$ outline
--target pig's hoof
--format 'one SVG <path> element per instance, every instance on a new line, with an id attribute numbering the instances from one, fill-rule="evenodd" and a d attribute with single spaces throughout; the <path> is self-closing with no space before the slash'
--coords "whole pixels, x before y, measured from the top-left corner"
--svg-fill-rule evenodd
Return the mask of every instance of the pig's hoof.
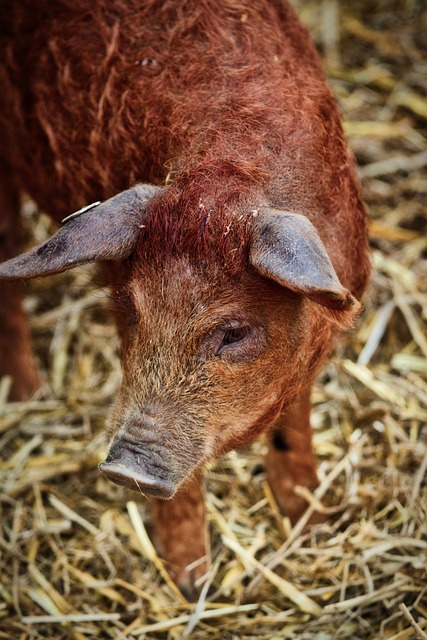
<path id="1" fill-rule="evenodd" d="M 190 602 L 196 602 L 199 597 L 202 585 L 199 586 L 199 579 L 202 583 L 202 579 L 205 575 L 208 569 L 207 562 L 203 562 L 196 566 L 189 571 L 185 568 L 179 571 L 172 572 L 175 582 L 186 599 Z"/>
<path id="2" fill-rule="evenodd" d="M 280 494 L 273 490 L 274 497 L 282 513 L 290 519 L 292 525 L 295 525 L 308 508 L 309 504 L 303 497 L 298 495 L 292 491 L 287 491 Z M 319 511 L 315 511 L 310 518 L 307 525 L 311 525 L 323 523 L 328 519 L 327 515 Z"/>
<path id="3" fill-rule="evenodd" d="M 195 585 L 189 582 L 183 583 L 181 584 L 177 582 L 180 590 L 184 597 L 190 602 L 197 602 L 200 592 Z"/>

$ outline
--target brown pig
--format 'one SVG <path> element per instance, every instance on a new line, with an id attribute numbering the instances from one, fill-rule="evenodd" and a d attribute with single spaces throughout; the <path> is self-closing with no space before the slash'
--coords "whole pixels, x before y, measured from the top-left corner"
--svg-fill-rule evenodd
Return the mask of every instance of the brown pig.
<path id="1" fill-rule="evenodd" d="M 159 544 L 181 588 L 190 588 L 206 569 L 207 548 L 202 485 L 202 465 L 225 452 L 253 441 L 260 433 L 270 432 L 267 476 L 280 507 L 295 521 L 307 504 L 293 492 L 296 485 L 315 487 L 317 480 L 310 433 L 310 387 L 322 361 L 329 355 L 337 329 L 352 326 L 369 273 L 365 216 L 353 163 L 344 141 L 338 109 L 323 76 L 319 59 L 306 31 L 286 0 L 74 0 L 4 1 L 0 9 L 0 260 L 0 373 L 13 375 L 12 398 L 21 399 L 37 389 L 38 380 L 20 302 L 20 279 L 43 276 L 99 260 L 111 287 L 122 344 L 123 381 L 112 414 L 110 451 L 100 470 L 110 479 L 153 498 L 153 517 Z M 104 202 L 69 219 L 48 242 L 16 258 L 19 194 L 25 191 L 58 221 L 73 210 L 98 200 Z"/>

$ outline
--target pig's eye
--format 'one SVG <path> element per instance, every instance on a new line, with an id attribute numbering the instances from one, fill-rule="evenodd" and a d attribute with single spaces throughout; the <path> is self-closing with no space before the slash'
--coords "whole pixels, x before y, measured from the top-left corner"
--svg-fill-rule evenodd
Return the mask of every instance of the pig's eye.
<path id="1" fill-rule="evenodd" d="M 241 327 L 237 328 L 229 329 L 224 332 L 222 341 L 219 347 L 218 352 L 222 351 L 222 348 L 232 344 L 238 342 L 242 341 L 248 334 L 250 330 L 249 327 Z"/>
<path id="2" fill-rule="evenodd" d="M 219 357 L 223 360 L 229 363 L 237 363 L 251 361 L 260 355 L 267 345 L 266 333 L 263 327 L 257 324 L 241 323 L 237 321 L 233 321 L 228 324 L 218 326 L 209 333 L 205 337 L 199 348 L 198 357 L 204 360 L 214 357 Z"/>
<path id="3" fill-rule="evenodd" d="M 261 328 L 256 326 L 242 325 L 233 327 L 223 328 L 217 339 L 218 340 L 215 352 L 215 356 L 220 356 L 229 362 L 240 362 L 250 360 L 257 357 L 262 349 L 264 342 Z"/>

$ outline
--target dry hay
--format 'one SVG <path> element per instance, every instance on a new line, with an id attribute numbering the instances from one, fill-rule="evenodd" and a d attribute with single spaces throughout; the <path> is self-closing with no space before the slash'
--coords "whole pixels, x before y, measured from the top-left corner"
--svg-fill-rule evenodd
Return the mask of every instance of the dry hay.
<path id="1" fill-rule="evenodd" d="M 18 404 L 7 404 L 8 380 L 0 384 L 0 481 L 2 488 L 0 546 L 0 637 L 24 640 L 106 638 L 227 638 L 374 639 L 403 640 L 427 638 L 427 343 L 425 325 L 427 314 L 427 144 L 427 73 L 426 50 L 427 14 L 416 0 L 341 3 L 326 0 L 322 3 L 300 2 L 300 9 L 324 53 L 333 87 L 343 107 L 348 137 L 358 158 L 372 220 L 371 235 L 375 273 L 360 328 L 345 339 L 314 390 L 315 445 L 320 461 L 320 488 L 309 499 L 313 507 L 293 529 L 279 513 L 266 484 L 262 464 L 263 443 L 228 456 L 209 471 L 207 498 L 214 562 L 197 606 L 186 603 L 177 591 L 146 535 L 149 519 L 143 500 L 101 478 L 96 466 L 105 453 L 103 426 L 120 379 L 116 336 L 108 315 L 107 293 L 93 286 L 89 268 L 28 285 L 26 304 L 31 314 L 35 345 L 47 386 L 37 400 Z M 329 521 L 307 533 L 302 528 L 312 509 L 323 497 Z M 43 239 L 51 230 L 46 216 L 36 217 L 31 203 L 25 204 L 26 215 L 35 227 L 31 241 Z"/>

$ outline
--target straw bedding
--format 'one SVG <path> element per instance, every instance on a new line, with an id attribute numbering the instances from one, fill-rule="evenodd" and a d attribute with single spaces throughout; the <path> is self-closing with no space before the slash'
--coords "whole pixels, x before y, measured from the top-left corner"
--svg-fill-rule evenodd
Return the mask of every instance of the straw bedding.
<path id="1" fill-rule="evenodd" d="M 342 107 L 348 138 L 357 157 L 371 219 L 370 235 L 375 276 L 365 300 L 365 313 L 356 331 L 344 337 L 315 387 L 313 422 L 321 483 L 316 493 L 307 496 L 312 506 L 294 529 L 279 513 L 264 478 L 262 442 L 217 462 L 207 473 L 207 500 L 214 562 L 197 604 L 188 604 L 179 593 L 149 541 L 150 521 L 143 499 L 105 481 L 96 469 L 105 452 L 104 425 L 119 379 L 118 343 L 108 310 L 108 293 L 97 285 L 92 267 L 28 284 L 26 298 L 36 350 L 45 383 L 39 396 L 26 403 L 7 403 L 9 380 L 0 382 L 0 638 L 25 640 L 106 638 L 123 639 L 257 639 L 296 638 L 305 640 L 360 639 L 427 639 L 427 155 L 427 11 L 418 0 L 345 2 L 325 0 L 321 3 L 299 1 L 298 6 L 324 56 L 331 83 Z M 52 232 L 50 220 L 27 202 L 23 203 L 29 244 L 40 241 Z M 308 532 L 303 526 L 320 499 L 329 518 Z"/>

